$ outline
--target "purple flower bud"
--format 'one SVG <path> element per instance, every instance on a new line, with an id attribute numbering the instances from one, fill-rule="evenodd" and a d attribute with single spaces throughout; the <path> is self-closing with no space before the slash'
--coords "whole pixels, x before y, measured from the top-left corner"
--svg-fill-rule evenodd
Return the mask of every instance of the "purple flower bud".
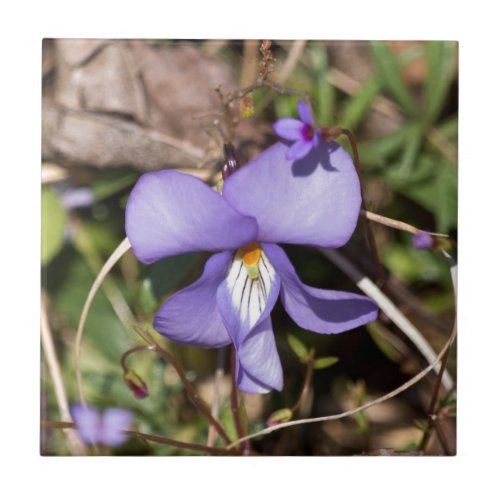
<path id="1" fill-rule="evenodd" d="M 222 174 L 224 180 L 226 179 L 240 167 L 236 151 L 234 147 L 231 143 L 223 144 L 223 150 L 225 159 L 225 163 L 223 167 Z"/>
<path id="2" fill-rule="evenodd" d="M 134 395 L 138 399 L 142 399 L 146 398 L 149 394 L 147 385 L 142 379 L 135 371 L 131 370 L 126 370 L 123 376 L 126 384 L 130 388 Z"/>
<path id="3" fill-rule="evenodd" d="M 434 240 L 432 236 L 428 233 L 423 231 L 419 231 L 418 233 L 414 234 L 413 239 L 413 244 L 415 248 L 420 249 L 430 249 L 432 248 L 434 244 Z"/>

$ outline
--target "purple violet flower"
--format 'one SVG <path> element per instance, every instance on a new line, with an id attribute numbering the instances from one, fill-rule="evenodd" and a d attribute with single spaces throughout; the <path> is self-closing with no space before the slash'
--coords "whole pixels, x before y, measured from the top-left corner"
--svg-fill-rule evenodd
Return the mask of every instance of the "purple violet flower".
<path id="1" fill-rule="evenodd" d="M 300 327 L 322 334 L 338 333 L 355 328 L 375 319 L 377 315 L 377 306 L 372 300 L 364 296 L 346 292 L 313 288 L 302 283 L 285 253 L 276 242 L 334 248 L 342 246 L 349 240 L 357 224 L 361 201 L 359 180 L 350 156 L 336 143 L 322 142 L 301 168 L 286 158 L 287 145 L 276 143 L 224 181 L 222 196 L 196 177 L 170 170 L 147 173 L 141 177 L 131 192 L 126 209 L 126 232 L 137 259 L 147 264 L 169 256 L 201 250 L 217 252 L 207 260 L 203 274 L 197 281 L 169 297 L 156 314 L 153 325 L 156 330 L 174 342 L 207 348 L 217 348 L 233 343 L 237 354 L 236 378 L 239 388 L 247 392 L 262 393 L 283 388 L 283 373 L 274 338 L 270 315 L 279 295 L 286 311 Z"/>
<path id="2" fill-rule="evenodd" d="M 101 413 L 96 408 L 91 406 L 73 405 L 71 409 L 71 415 L 75 423 L 80 438 L 87 444 L 92 445 L 101 444 L 110 447 L 116 447 L 121 445 L 127 440 L 127 436 L 123 431 L 127 430 L 132 425 L 133 419 L 133 415 L 130 411 L 119 408 L 110 408 Z"/>
<path id="3" fill-rule="evenodd" d="M 430 249 L 432 248 L 434 244 L 434 240 L 432 236 L 428 233 L 423 231 L 420 231 L 413 235 L 413 244 L 415 248 L 420 249 Z"/>
<path id="4" fill-rule="evenodd" d="M 287 160 L 298 160 L 303 158 L 310 152 L 313 147 L 317 147 L 320 141 L 320 134 L 315 125 L 314 117 L 310 108 L 306 102 L 299 100 L 297 106 L 300 120 L 292 118 L 284 118 L 279 120 L 273 124 L 274 131 L 280 137 L 288 141 L 293 141 L 286 154 Z"/>

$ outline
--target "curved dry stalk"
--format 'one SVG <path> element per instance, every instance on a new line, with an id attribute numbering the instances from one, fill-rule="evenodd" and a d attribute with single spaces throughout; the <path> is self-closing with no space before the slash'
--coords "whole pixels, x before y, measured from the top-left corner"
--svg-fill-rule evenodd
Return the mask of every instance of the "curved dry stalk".
<path id="1" fill-rule="evenodd" d="M 347 275 L 348 275 L 365 294 L 375 300 L 380 308 L 403 332 L 407 336 L 429 363 L 432 363 L 435 358 L 436 354 L 433 349 L 425 338 L 420 332 L 384 293 L 380 289 L 374 282 L 360 271 L 345 257 L 337 251 L 328 249 L 318 249 L 326 258 L 335 264 Z M 444 371 L 442 383 L 448 391 L 454 386 L 454 382 L 448 371 Z M 435 368 L 436 374 L 439 374 L 441 366 L 438 362 Z"/>
<path id="2" fill-rule="evenodd" d="M 417 228 L 409 224 L 400 221 L 376 214 L 367 210 L 361 209 L 359 214 L 367 219 L 395 229 L 402 230 L 408 232 L 412 234 L 416 234 L 420 232 L 425 232 L 433 236 L 445 238 L 449 237 L 447 234 L 424 231 Z"/>
<path id="3" fill-rule="evenodd" d="M 443 348 L 437 356 L 435 360 L 419 373 L 408 381 L 394 390 L 375 400 L 348 411 L 337 414 L 326 416 L 292 421 L 276 425 L 246 436 L 231 443 L 227 448 L 232 449 L 241 443 L 276 431 L 281 429 L 305 424 L 316 423 L 340 419 L 352 415 L 388 400 L 403 392 L 423 379 L 430 371 L 435 370 L 437 366 L 441 364 L 441 360 L 444 355 L 453 342 L 456 336 L 456 323 L 448 340 Z"/>
<path id="4" fill-rule="evenodd" d="M 67 396 L 59 363 L 57 357 L 49 322 L 47 311 L 47 296 L 45 290 L 42 289 L 41 302 L 41 337 L 43 349 L 54 389 L 56 400 L 60 415 L 62 420 L 70 420 L 71 418 Z M 85 449 L 74 431 L 69 430 L 64 432 L 67 444 L 70 451 L 73 455 L 82 455 Z"/>
<path id="5" fill-rule="evenodd" d="M 83 388 L 83 383 L 81 371 L 81 346 L 84 328 L 90 307 L 94 299 L 96 294 L 110 270 L 116 263 L 131 247 L 130 241 L 126 237 L 119 245 L 105 263 L 99 272 L 86 298 L 80 319 L 77 331 L 75 345 L 76 378 L 80 401 L 83 406 L 86 406 Z"/>

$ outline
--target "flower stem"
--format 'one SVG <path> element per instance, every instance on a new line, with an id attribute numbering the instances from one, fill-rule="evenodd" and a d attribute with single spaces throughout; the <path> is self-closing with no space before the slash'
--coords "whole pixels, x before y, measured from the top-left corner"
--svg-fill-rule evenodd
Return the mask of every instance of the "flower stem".
<path id="1" fill-rule="evenodd" d="M 373 231 L 370 222 L 367 221 L 365 225 L 367 238 L 369 243 L 376 266 L 378 277 L 378 284 L 382 289 L 386 279 L 385 271 L 381 263 L 378 253 Z M 360 181 L 361 197 L 361 202 L 362 208 L 366 213 L 366 204 L 361 181 L 361 169 L 358 151 L 354 135 L 350 130 L 342 128 L 341 131 L 348 139 L 350 143 L 354 158 L 354 164 Z"/>
<path id="2" fill-rule="evenodd" d="M 155 352 L 168 361 L 176 371 L 191 401 L 196 407 L 209 421 L 225 441 L 229 444 L 231 440 L 221 425 L 213 416 L 209 408 L 201 398 L 187 378 L 182 368 L 174 356 L 169 352 L 159 346 L 159 345 L 155 343 L 151 345 L 143 345 L 137 346 L 125 352 L 122 356 L 120 362 L 124 370 L 126 370 L 125 360 L 130 355 L 136 352 L 143 351 L 151 351 Z"/>
<path id="3" fill-rule="evenodd" d="M 239 453 L 223 448 L 212 447 L 179 441 L 161 436 L 144 433 L 141 432 L 128 430 L 129 431 L 123 431 L 127 436 L 135 437 L 149 441 L 155 442 L 183 449 L 187 449 L 196 451 L 205 452 L 211 455 L 236 455 Z M 46 428 L 59 429 L 66 429 L 75 427 L 72 422 L 68 422 L 48 421 L 42 420 L 41 425 Z"/>
<path id="4" fill-rule="evenodd" d="M 232 346 L 231 350 L 231 409 L 238 437 L 240 440 L 245 434 L 241 420 L 240 410 L 239 405 L 239 398 L 236 379 L 236 352 L 234 346 Z M 247 454 L 250 450 L 250 445 L 248 441 L 244 441 L 241 446 L 243 452 Z"/>
<path id="5" fill-rule="evenodd" d="M 449 346 L 444 354 L 442 364 L 436 381 L 434 385 L 434 389 L 428 411 L 427 427 L 419 444 L 419 450 L 425 451 L 432 434 L 433 428 L 437 431 L 439 415 L 436 415 L 436 408 L 438 401 L 439 391 L 449 354 L 450 348 Z M 443 448 L 447 453 L 447 446 L 443 444 Z M 439 433 L 437 438 L 441 440 Z"/>
<path id="6" fill-rule="evenodd" d="M 312 348 L 308 356 L 307 361 L 307 365 L 305 378 L 301 393 L 296 403 L 291 409 L 292 414 L 294 414 L 301 409 L 306 400 L 309 393 L 312 381 L 314 370 L 314 348 Z"/>

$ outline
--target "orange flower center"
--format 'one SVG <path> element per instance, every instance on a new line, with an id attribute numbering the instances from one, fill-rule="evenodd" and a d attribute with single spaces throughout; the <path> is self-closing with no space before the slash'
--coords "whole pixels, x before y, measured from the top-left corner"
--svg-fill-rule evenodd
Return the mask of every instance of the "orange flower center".
<path id="1" fill-rule="evenodd" d="M 242 246 L 238 250 L 239 255 L 246 266 L 255 266 L 259 262 L 261 255 L 262 250 L 260 244 L 257 242 L 252 242 Z"/>

